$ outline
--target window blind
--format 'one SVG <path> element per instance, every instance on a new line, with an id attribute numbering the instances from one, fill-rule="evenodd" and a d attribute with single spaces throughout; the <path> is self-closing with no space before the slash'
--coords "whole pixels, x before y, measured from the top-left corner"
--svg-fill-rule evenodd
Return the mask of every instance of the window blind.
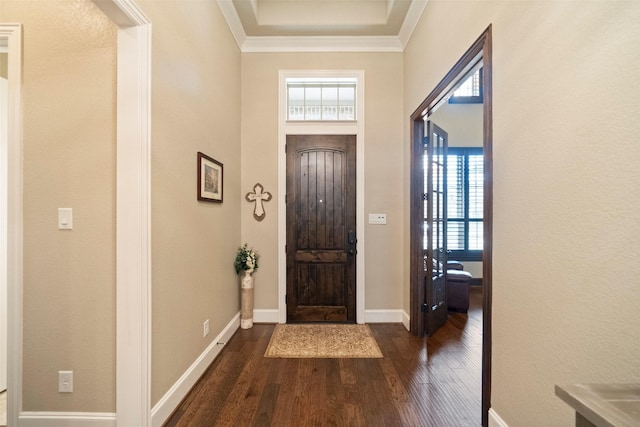
<path id="1" fill-rule="evenodd" d="M 468 148 L 450 147 L 448 152 L 447 161 L 447 242 L 448 250 L 452 251 L 451 258 L 465 259 L 472 258 L 474 254 L 478 257 L 483 248 L 483 222 L 484 178 L 483 172 L 484 160 L 481 148 Z M 425 217 L 425 238 L 428 225 Z M 426 175 L 424 180 L 426 188 Z"/>

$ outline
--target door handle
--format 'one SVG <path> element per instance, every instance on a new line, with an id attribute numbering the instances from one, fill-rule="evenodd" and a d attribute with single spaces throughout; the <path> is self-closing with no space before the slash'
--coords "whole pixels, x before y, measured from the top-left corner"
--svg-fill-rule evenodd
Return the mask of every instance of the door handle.
<path id="1" fill-rule="evenodd" d="M 356 251 L 355 246 L 357 242 L 356 234 L 354 230 L 349 230 L 347 238 L 348 244 L 353 246 L 348 249 L 347 253 L 352 256 L 356 255 L 357 253 L 357 249 Z"/>

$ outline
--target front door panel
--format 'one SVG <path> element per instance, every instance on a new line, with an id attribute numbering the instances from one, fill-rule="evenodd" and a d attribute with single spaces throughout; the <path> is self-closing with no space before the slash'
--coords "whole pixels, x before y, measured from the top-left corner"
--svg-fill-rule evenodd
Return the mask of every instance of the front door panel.
<path id="1" fill-rule="evenodd" d="M 288 135 L 287 143 L 287 322 L 355 322 L 355 280 L 356 276 L 355 201 L 356 176 L 355 165 L 356 136 L 332 135 Z"/>

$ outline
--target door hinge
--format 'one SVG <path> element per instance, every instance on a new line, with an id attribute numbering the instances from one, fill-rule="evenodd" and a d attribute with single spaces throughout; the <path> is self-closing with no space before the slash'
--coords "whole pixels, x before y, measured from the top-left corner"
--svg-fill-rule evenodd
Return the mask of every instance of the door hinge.
<path id="1" fill-rule="evenodd" d="M 287 252 L 287 246 L 285 243 L 285 255 Z"/>
<path id="2" fill-rule="evenodd" d="M 429 195 L 428 193 L 424 193 L 423 196 L 423 200 L 429 200 Z"/>
<path id="3" fill-rule="evenodd" d="M 288 304 L 288 296 L 286 293 L 285 298 L 285 304 Z"/>
<path id="4" fill-rule="evenodd" d="M 287 202 L 287 195 L 285 194 L 284 200 L 285 198 L 285 205 Z"/>
<path id="5" fill-rule="evenodd" d="M 426 148 L 429 144 L 429 140 L 428 136 L 424 136 L 423 139 L 423 144 Z"/>
<path id="6" fill-rule="evenodd" d="M 287 153 L 287 144 L 285 144 L 285 153 Z"/>
<path id="7" fill-rule="evenodd" d="M 425 313 L 428 312 L 428 304 L 424 303 L 421 306 L 421 312 Z"/>

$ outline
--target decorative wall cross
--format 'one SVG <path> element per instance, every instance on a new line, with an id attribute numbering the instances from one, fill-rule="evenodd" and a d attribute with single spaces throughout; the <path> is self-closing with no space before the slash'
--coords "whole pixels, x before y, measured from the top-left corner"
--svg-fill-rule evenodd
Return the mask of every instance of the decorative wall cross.
<path id="1" fill-rule="evenodd" d="M 259 182 L 253 187 L 253 193 L 247 193 L 245 197 L 247 201 L 251 202 L 255 202 L 253 217 L 258 221 L 262 221 L 265 217 L 266 213 L 263 207 L 263 201 L 265 202 L 271 200 L 272 196 L 269 192 L 263 192 L 264 188 Z"/>

